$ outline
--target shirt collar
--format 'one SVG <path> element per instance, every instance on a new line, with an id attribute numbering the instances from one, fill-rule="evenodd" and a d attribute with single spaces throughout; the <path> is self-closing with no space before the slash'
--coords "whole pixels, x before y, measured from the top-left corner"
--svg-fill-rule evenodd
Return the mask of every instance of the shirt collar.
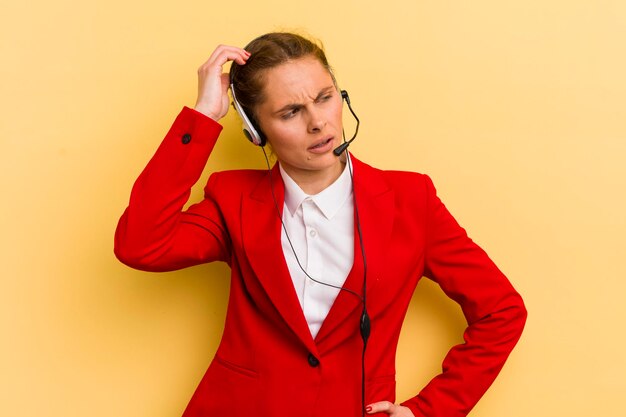
<path id="1" fill-rule="evenodd" d="M 285 203 L 291 215 L 293 216 L 304 200 L 310 198 L 316 205 L 327 219 L 331 219 L 336 214 L 346 201 L 352 194 L 352 185 L 349 170 L 347 164 L 352 161 L 346 163 L 340 176 L 330 185 L 319 193 L 314 195 L 307 195 L 287 173 L 279 162 L 279 168 L 285 187 Z"/>

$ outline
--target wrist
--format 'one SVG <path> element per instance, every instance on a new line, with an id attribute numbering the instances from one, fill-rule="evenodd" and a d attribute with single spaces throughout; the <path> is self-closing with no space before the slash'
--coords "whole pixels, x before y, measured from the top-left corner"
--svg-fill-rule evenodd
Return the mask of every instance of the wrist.
<path id="1" fill-rule="evenodd" d="M 216 122 L 217 122 L 222 118 L 212 112 L 205 106 L 204 106 L 200 103 L 196 103 L 195 107 L 194 105 L 194 110 L 210 118 Z"/>

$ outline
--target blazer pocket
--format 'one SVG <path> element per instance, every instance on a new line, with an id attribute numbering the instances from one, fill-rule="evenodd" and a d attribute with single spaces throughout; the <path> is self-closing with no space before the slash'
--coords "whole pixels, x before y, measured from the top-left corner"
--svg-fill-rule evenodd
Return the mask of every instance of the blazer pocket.
<path id="1" fill-rule="evenodd" d="M 259 382 L 260 380 L 258 372 L 246 368 L 215 355 L 213 360 L 182 417 L 230 416 L 235 417 L 245 417 L 257 414 L 255 409 L 258 403 Z"/>
<path id="2" fill-rule="evenodd" d="M 214 356 L 214 361 L 226 368 L 232 371 L 245 376 L 252 378 L 256 378 L 259 376 L 258 372 L 244 367 L 224 359 L 218 356 Z"/>

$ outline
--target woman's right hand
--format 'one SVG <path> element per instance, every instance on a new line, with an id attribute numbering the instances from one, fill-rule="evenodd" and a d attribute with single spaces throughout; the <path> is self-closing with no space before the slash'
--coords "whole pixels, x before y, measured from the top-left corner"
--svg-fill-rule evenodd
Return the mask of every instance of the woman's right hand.
<path id="1" fill-rule="evenodd" d="M 226 115 L 229 105 L 228 89 L 229 87 L 229 74 L 223 72 L 223 65 L 229 61 L 233 61 L 240 65 L 244 65 L 250 56 L 248 52 L 241 48 L 224 45 L 219 45 L 213 52 L 207 61 L 198 68 L 198 96 L 194 109 L 217 121 Z"/>

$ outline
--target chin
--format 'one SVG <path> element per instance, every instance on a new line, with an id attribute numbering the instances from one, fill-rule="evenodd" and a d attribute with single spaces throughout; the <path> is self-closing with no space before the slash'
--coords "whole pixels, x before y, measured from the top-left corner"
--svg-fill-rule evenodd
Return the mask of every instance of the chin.
<path id="1" fill-rule="evenodd" d="M 316 167 L 316 169 L 323 170 L 329 169 L 337 165 L 341 165 L 341 161 L 340 157 L 335 156 L 332 151 L 325 154 L 317 156 L 317 158 L 313 158 L 308 162 L 311 162 L 311 165 Z"/>

